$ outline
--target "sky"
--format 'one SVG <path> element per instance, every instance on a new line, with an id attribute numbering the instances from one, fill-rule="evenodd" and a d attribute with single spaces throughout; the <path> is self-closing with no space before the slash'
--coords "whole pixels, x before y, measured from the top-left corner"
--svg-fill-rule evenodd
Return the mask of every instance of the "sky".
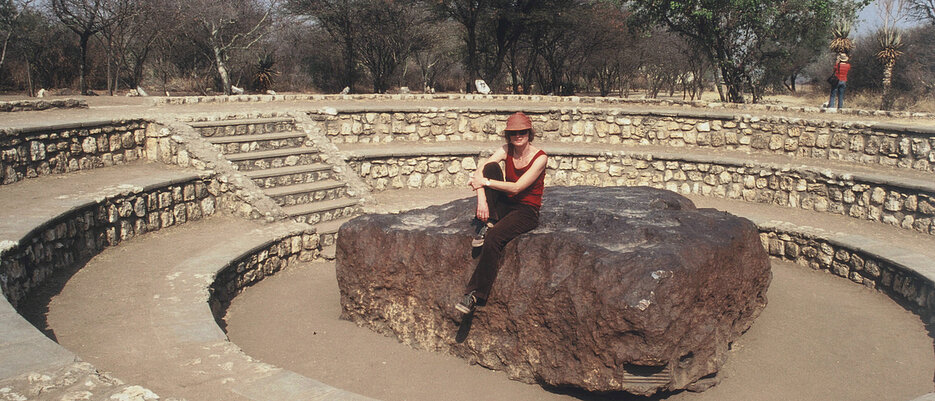
<path id="1" fill-rule="evenodd" d="M 874 32 L 882 26 L 882 11 L 878 4 L 878 1 L 874 1 L 860 12 L 858 21 L 854 26 L 851 39 L 853 39 L 858 36 L 863 36 Z M 917 22 L 906 19 L 900 22 L 897 26 L 904 27 L 910 27 L 920 24 Z"/>

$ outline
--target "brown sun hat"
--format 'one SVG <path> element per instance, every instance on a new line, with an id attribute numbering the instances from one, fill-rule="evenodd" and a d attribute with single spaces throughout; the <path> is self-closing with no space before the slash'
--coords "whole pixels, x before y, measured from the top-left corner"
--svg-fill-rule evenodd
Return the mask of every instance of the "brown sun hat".
<path id="1" fill-rule="evenodd" d="M 518 131 L 530 129 L 532 128 L 531 122 L 530 118 L 521 112 L 516 112 L 508 118 L 505 131 Z"/>
<path id="2" fill-rule="evenodd" d="M 845 62 L 845 63 L 849 61 L 849 58 L 847 54 L 845 53 L 839 53 L 837 58 L 839 62 Z"/>

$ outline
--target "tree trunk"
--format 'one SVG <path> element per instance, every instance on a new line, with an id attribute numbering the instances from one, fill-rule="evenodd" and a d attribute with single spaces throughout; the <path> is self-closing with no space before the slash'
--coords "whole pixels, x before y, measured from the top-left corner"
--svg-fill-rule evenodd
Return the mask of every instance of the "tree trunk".
<path id="1" fill-rule="evenodd" d="M 730 61 L 721 61 L 721 72 L 727 92 L 727 101 L 733 103 L 744 103 L 741 89 L 742 83 L 742 79 L 739 73 L 736 69 L 729 65 Z"/>
<path id="2" fill-rule="evenodd" d="M 468 76 L 468 81 L 466 85 L 466 93 L 471 93 L 475 91 L 474 81 L 478 78 L 479 74 L 476 56 L 476 31 L 474 26 L 466 27 L 467 31 L 466 44 Z"/>
<path id="3" fill-rule="evenodd" d="M 35 96 L 35 92 L 34 85 L 32 80 L 31 73 L 32 67 L 31 65 L 27 60 L 26 65 L 26 70 L 27 88 L 28 96 L 32 97 Z"/>
<path id="4" fill-rule="evenodd" d="M 114 96 L 113 75 L 113 70 L 112 66 L 113 62 L 112 50 L 108 44 L 106 54 L 106 70 L 107 88 L 109 96 Z"/>
<path id="5" fill-rule="evenodd" d="M 222 88 L 225 95 L 232 95 L 231 87 L 231 83 L 228 69 L 224 60 L 224 56 L 220 48 L 214 45 L 215 60 L 222 85 Z"/>
<path id="6" fill-rule="evenodd" d="M 356 54 L 353 48 L 354 46 L 352 40 L 346 40 L 344 48 L 345 58 L 345 85 L 349 90 L 353 91 L 353 87 L 356 82 L 356 74 L 355 70 L 356 66 Z"/>
<path id="7" fill-rule="evenodd" d="M 888 60 L 884 66 L 883 81 L 883 93 L 881 105 L 881 109 L 886 110 L 892 110 L 895 102 L 895 95 L 892 90 L 892 75 L 895 64 L 895 60 Z"/>
<path id="8" fill-rule="evenodd" d="M 0 69 L 3 66 L 5 59 L 9 42 L 13 32 L 13 28 L 12 26 L 9 32 L 8 31 L 2 45 L 2 51 L 0 51 Z"/>
<path id="9" fill-rule="evenodd" d="M 88 42 L 91 35 L 86 33 L 80 35 L 80 53 L 81 57 L 80 61 L 79 78 L 79 90 L 82 95 L 88 95 L 89 91 L 87 79 L 87 60 Z"/>

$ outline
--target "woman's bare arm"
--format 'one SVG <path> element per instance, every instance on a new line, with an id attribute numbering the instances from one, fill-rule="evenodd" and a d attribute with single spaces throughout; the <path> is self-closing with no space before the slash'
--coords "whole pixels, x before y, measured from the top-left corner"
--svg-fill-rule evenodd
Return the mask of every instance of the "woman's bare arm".
<path id="1" fill-rule="evenodd" d="M 485 186 L 485 185 L 493 189 L 505 192 L 510 195 L 515 195 L 529 187 L 545 169 L 547 164 L 547 155 L 535 159 L 529 169 L 515 182 L 501 181 L 497 180 L 487 180 L 482 177 L 478 179 L 476 176 L 472 179 L 471 185 L 475 190 Z M 485 184 L 489 181 L 489 185 Z M 484 191 L 477 191 L 480 193 Z"/>
<path id="2" fill-rule="evenodd" d="M 489 163 L 498 163 L 506 158 L 507 152 L 507 145 L 503 145 L 481 163 L 478 166 L 469 182 L 469 184 L 475 191 L 477 195 L 477 204 L 476 217 L 482 221 L 486 222 L 489 217 L 489 213 L 485 191 L 480 190 L 485 179 L 483 176 L 483 168 Z M 477 182 L 482 184 L 478 186 L 473 185 Z"/>

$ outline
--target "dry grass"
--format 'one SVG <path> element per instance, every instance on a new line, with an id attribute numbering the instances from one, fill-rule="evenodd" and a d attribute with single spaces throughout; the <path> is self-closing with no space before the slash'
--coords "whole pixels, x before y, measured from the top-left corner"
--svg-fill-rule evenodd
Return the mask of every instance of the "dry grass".
<path id="1" fill-rule="evenodd" d="M 821 107 L 829 101 L 830 90 L 824 86 L 818 87 L 803 87 L 795 94 L 766 95 L 764 103 L 773 104 L 783 104 L 801 106 Z M 845 107 L 855 109 L 878 110 L 882 102 L 882 93 L 875 91 L 845 91 Z M 897 98 L 894 110 L 916 112 L 935 113 L 935 96 L 915 98 L 905 95 Z"/>

